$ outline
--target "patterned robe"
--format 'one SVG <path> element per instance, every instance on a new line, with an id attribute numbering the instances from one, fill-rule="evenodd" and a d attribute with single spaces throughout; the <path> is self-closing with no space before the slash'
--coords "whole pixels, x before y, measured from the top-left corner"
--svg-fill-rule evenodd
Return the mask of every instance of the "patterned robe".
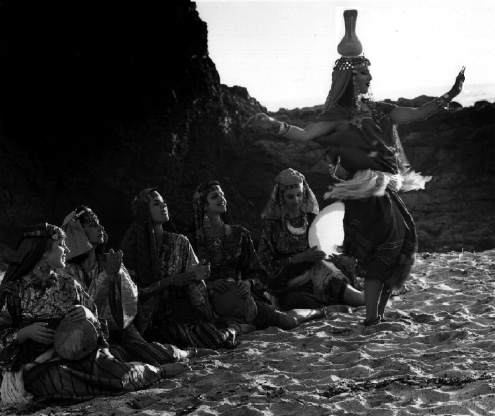
<path id="1" fill-rule="evenodd" d="M 149 340 L 174 344 L 181 348 L 191 346 L 199 348 L 231 348 L 237 345 L 234 341 L 232 333 L 225 328 L 215 325 L 214 318 L 209 305 L 205 283 L 200 281 L 184 286 L 171 286 L 162 291 L 159 290 L 159 281 L 155 282 L 150 285 L 140 285 L 139 276 L 130 271 L 139 288 L 139 297 L 142 308 L 145 327 L 149 321 L 150 329 L 148 335 Z M 199 262 L 187 238 L 182 235 L 168 232 L 164 232 L 163 241 L 158 253 L 162 278 L 185 272 Z"/>
<path id="2" fill-rule="evenodd" d="M 136 328 L 135 319 L 138 314 L 138 289 L 123 264 L 118 273 L 109 277 L 105 271 L 105 255 L 98 257 L 93 269 L 87 272 L 78 264 L 67 263 L 63 273 L 75 278 L 85 289 L 97 306 L 100 316 L 107 321 L 110 335 L 109 340 L 111 354 L 124 361 L 140 361 L 151 364 L 156 365 L 179 361 L 180 357 L 180 350 L 173 345 L 154 342 L 150 343 L 145 340 Z"/>
<path id="3" fill-rule="evenodd" d="M 89 308 L 97 317 L 95 305 L 79 283 L 69 277 L 58 275 L 55 284 L 44 289 L 28 276 L 21 279 L 3 284 L 0 288 L 0 299 L 2 307 L 0 311 L 0 367 L 5 371 L 23 371 L 25 390 L 38 398 L 81 401 L 103 395 L 117 395 L 146 388 L 159 380 L 166 375 L 162 368 L 138 362 L 122 362 L 110 354 L 101 325 L 96 325 L 99 336 L 98 347 L 86 357 L 77 361 L 63 359 L 55 353 L 50 360 L 40 364 L 33 361 L 54 346 L 37 343 L 30 339 L 21 344 L 13 339 L 13 334 L 20 329 L 36 322 L 45 322 L 54 330 L 63 319 L 71 306 L 80 304 Z"/>

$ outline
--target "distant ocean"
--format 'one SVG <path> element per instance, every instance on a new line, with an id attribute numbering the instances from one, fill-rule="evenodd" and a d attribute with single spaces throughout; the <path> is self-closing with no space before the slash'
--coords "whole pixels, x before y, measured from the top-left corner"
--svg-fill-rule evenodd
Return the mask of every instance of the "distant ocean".
<path id="1" fill-rule="evenodd" d="M 476 101 L 487 101 L 491 103 L 495 103 L 495 84 L 465 84 L 462 93 L 453 100 L 459 103 L 464 107 L 472 107 Z M 422 95 L 431 96 L 438 96 L 444 93 L 450 89 L 451 85 L 447 86 L 429 87 L 422 91 L 416 89 L 412 90 L 402 90 L 396 93 L 391 92 L 378 95 L 375 91 L 374 97 L 376 101 L 381 101 L 388 99 L 396 101 L 400 98 L 412 99 Z M 311 103 L 319 103 L 317 98 L 312 99 L 307 98 L 303 105 L 300 100 L 294 100 L 292 104 L 288 103 L 283 109 L 307 108 L 311 108 L 318 105 L 322 105 L 324 103 L 314 104 L 308 104 Z M 268 111 L 276 112 L 278 109 L 271 109 Z"/>
<path id="2" fill-rule="evenodd" d="M 476 101 L 487 101 L 491 103 L 495 103 L 495 84 L 473 84 L 475 85 L 465 84 L 463 90 L 460 95 L 455 98 L 454 101 L 458 102 L 464 107 L 468 107 L 473 106 Z M 384 97 L 379 97 L 375 96 L 375 100 L 382 100 L 388 98 L 395 101 L 399 98 L 405 98 L 410 99 L 415 98 L 421 95 L 434 96 L 440 95 L 449 90 L 450 87 L 436 87 L 432 88 L 429 88 L 427 93 L 410 90 L 410 91 L 404 90 L 400 92 L 400 95 L 396 95 L 390 94 Z"/>

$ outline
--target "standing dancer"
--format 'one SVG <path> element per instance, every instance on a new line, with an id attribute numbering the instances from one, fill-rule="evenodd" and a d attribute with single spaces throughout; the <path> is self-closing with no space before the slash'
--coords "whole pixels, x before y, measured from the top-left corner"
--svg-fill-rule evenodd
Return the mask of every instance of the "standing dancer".
<path id="1" fill-rule="evenodd" d="M 418 108 L 400 107 L 387 103 L 374 101 L 370 91 L 371 74 L 369 70 L 370 62 L 362 53 L 362 47 L 354 32 L 357 10 L 345 10 L 346 35 L 337 48 L 342 57 L 337 60 L 333 69 L 331 88 L 323 110 L 315 122 L 302 129 L 260 113 L 248 119 L 247 126 L 257 126 L 292 140 L 305 141 L 328 135 L 324 140 L 329 146 L 326 157 L 334 183 L 325 198 L 345 200 L 344 232 L 344 254 L 358 259 L 358 275 L 364 278 L 366 314 L 365 325 L 373 325 L 382 321 L 385 308 L 393 289 L 401 287 L 408 276 L 417 250 L 417 237 L 414 221 L 398 194 L 399 190 L 405 191 L 422 189 L 428 179 L 410 170 L 397 133 L 396 125 L 424 119 L 444 108 L 461 92 L 464 79 L 464 66 L 450 91 Z"/>

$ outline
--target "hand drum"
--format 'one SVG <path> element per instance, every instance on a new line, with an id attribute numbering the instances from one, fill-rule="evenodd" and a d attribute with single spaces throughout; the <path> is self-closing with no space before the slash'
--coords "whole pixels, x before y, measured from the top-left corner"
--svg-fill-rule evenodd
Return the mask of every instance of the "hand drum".
<path id="1" fill-rule="evenodd" d="M 65 320 L 60 323 L 56 331 L 54 339 L 54 347 L 58 354 L 63 358 L 69 360 L 78 360 L 85 357 L 93 351 L 97 346 L 97 332 L 93 324 L 89 321 L 85 319 L 83 320 L 73 321 Z"/>

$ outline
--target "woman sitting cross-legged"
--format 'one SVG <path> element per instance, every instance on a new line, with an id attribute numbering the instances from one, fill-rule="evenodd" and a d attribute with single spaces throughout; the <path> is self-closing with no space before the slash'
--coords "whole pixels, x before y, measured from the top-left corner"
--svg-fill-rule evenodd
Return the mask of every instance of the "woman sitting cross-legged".
<path id="1" fill-rule="evenodd" d="M 200 184 L 193 198 L 193 232 L 190 236 L 191 241 L 200 259 L 209 263 L 211 268 L 211 277 L 205 281 L 216 313 L 226 320 L 231 320 L 246 324 L 250 324 L 256 329 L 263 329 L 269 326 L 275 326 L 285 329 L 291 329 L 308 320 L 323 317 L 327 312 L 323 309 L 296 309 L 286 312 L 282 312 L 270 305 L 270 301 L 263 295 L 266 289 L 266 273 L 258 258 L 249 231 L 243 227 L 231 224 L 230 217 L 227 211 L 227 201 L 219 183 L 214 180 Z"/>
<path id="2" fill-rule="evenodd" d="M 235 340 L 236 330 L 222 325 L 217 327 L 210 305 L 205 284 L 202 279 L 208 276 L 210 268 L 206 265 L 199 265 L 197 258 L 188 240 L 185 236 L 163 230 L 163 225 L 170 220 L 168 208 L 162 197 L 155 188 L 148 188 L 140 192 L 134 199 L 132 204 L 135 220 L 124 236 L 121 246 L 128 269 L 139 290 L 139 298 L 142 310 L 144 336 L 147 340 L 174 344 L 181 348 L 188 347 L 217 349 L 224 348 L 233 348 L 239 344 Z"/>
<path id="3" fill-rule="evenodd" d="M 67 216 L 62 227 L 68 235 L 66 241 L 71 253 L 67 255 L 68 262 L 63 272 L 79 281 L 94 301 L 98 309 L 99 315 L 108 322 L 110 350 L 113 355 L 126 361 L 141 361 L 155 365 L 175 362 L 185 358 L 190 358 L 219 353 L 213 350 L 189 348 L 185 351 L 170 344 L 163 344 L 156 342 L 148 343 L 139 332 L 141 328 L 141 317 L 137 286 L 132 280 L 122 261 L 122 251 L 104 253 L 104 247 L 107 239 L 107 235 L 97 216 L 89 207 L 79 206 Z"/>
<path id="4" fill-rule="evenodd" d="M 105 395 L 117 395 L 146 388 L 168 375 L 175 375 L 187 369 L 186 365 L 176 363 L 173 367 L 155 366 L 138 362 L 122 362 L 110 354 L 104 333 L 105 325 L 97 317 L 95 304 L 77 281 L 70 277 L 59 274 L 57 270 L 64 267 L 68 250 L 65 244 L 66 234 L 58 227 L 47 224 L 41 224 L 25 232 L 0 286 L 0 367 L 3 371 L 1 392 L 3 404 L 26 404 L 33 396 L 37 399 L 79 401 Z M 85 356 L 72 359 L 58 352 L 53 346 L 57 328 L 66 323 L 79 328 L 93 326 L 95 344 L 90 348 L 87 339 L 83 339 Z"/>
<path id="5" fill-rule="evenodd" d="M 315 308 L 323 306 L 340 304 L 354 306 L 364 305 L 364 293 L 355 289 L 345 275 L 333 264 L 325 259 L 326 255 L 323 251 L 309 247 L 308 236 L 309 229 L 319 210 L 318 202 L 302 174 L 290 168 L 281 172 L 275 179 L 275 185 L 269 200 L 262 214 L 263 221 L 262 232 L 258 253 L 261 261 L 268 273 L 270 293 L 276 297 L 283 309 L 291 309 L 297 307 Z"/>

